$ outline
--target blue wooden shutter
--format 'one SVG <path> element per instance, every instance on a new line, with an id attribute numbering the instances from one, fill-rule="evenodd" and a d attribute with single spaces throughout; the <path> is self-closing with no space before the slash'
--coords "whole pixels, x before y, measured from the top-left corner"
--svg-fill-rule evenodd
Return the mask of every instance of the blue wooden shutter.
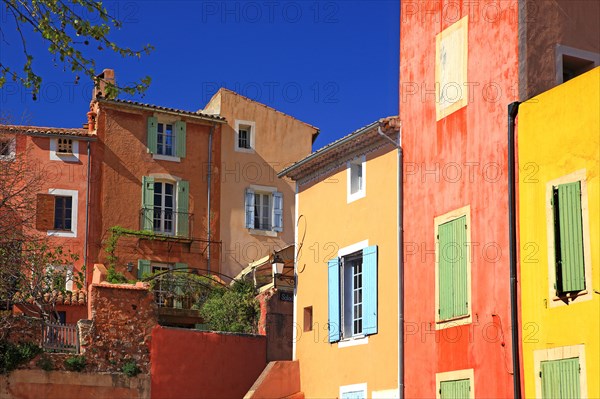
<path id="1" fill-rule="evenodd" d="M 137 276 L 138 280 L 140 280 L 146 276 L 150 275 L 152 272 L 151 265 L 151 261 L 149 260 L 138 260 L 138 265 Z"/>
<path id="2" fill-rule="evenodd" d="M 254 190 L 247 188 L 245 192 L 245 224 L 246 228 L 250 229 L 254 229 L 254 201 L 255 199 L 254 194 Z"/>
<path id="3" fill-rule="evenodd" d="M 374 334 L 378 332 L 377 319 L 378 293 L 378 285 L 377 281 L 378 277 L 378 246 L 371 246 L 363 249 L 363 324 L 363 333 L 366 335 Z"/>
<path id="4" fill-rule="evenodd" d="M 340 335 L 340 272 L 339 259 L 337 258 L 328 261 L 328 318 L 329 340 L 330 343 L 340 341 Z"/>
<path id="5" fill-rule="evenodd" d="M 175 124 L 175 147 L 176 145 L 175 151 L 175 155 L 182 158 L 186 156 L 186 123 L 182 121 L 176 121 Z"/>
<path id="6" fill-rule="evenodd" d="M 553 205 L 558 206 L 559 228 L 560 252 L 560 259 L 558 259 L 560 272 L 556 277 L 561 279 L 559 286 L 561 292 L 567 292 L 580 291 L 585 289 L 585 277 L 582 222 L 581 201 L 581 194 L 580 181 L 571 183 L 558 185 L 558 204 Z"/>
<path id="7" fill-rule="evenodd" d="M 149 176 L 143 176 L 142 179 L 142 222 L 142 230 L 153 231 L 154 205 L 154 178 Z"/>
<path id="8" fill-rule="evenodd" d="M 156 117 L 148 117 L 147 122 L 147 142 L 148 152 L 155 154 L 157 151 L 157 130 L 158 122 Z"/>
<path id="9" fill-rule="evenodd" d="M 541 361 L 542 398 L 563 398 L 576 399 L 581 397 L 580 386 L 580 373 L 579 358 L 571 358 L 552 361 Z"/>
<path id="10" fill-rule="evenodd" d="M 273 192 L 273 230 L 279 232 L 283 231 L 283 194 L 280 192 Z"/>
<path id="11" fill-rule="evenodd" d="M 189 235 L 189 181 L 181 181 L 177 182 L 177 217 L 176 234 L 177 236 L 188 237 Z"/>

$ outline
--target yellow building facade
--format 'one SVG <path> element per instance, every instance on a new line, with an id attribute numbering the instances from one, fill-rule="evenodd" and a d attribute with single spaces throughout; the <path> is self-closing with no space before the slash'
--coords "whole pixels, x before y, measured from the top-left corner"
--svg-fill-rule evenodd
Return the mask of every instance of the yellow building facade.
<path id="1" fill-rule="evenodd" d="M 296 260 L 297 285 L 295 300 L 295 325 L 294 360 L 299 360 L 301 387 L 305 397 L 352 398 L 357 397 L 390 398 L 397 397 L 398 387 L 398 173 L 399 150 L 392 141 L 398 142 L 398 131 L 386 126 L 386 133 L 382 133 L 380 122 L 375 122 L 327 146 L 283 171 L 280 175 L 294 179 L 297 185 L 296 214 L 297 235 L 295 247 L 301 249 Z"/>
<path id="2" fill-rule="evenodd" d="M 518 118 L 520 282 L 523 376 L 525 397 L 532 398 L 552 397 L 585 398 L 600 398 L 600 248 L 600 186 L 600 68 L 596 68 L 520 104 Z"/>

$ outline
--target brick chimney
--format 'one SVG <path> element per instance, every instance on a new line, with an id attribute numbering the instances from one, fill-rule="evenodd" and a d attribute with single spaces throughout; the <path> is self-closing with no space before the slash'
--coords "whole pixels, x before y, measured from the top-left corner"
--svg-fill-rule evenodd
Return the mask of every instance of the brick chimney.
<path id="1" fill-rule="evenodd" d="M 97 75 L 94 88 L 92 95 L 92 101 L 99 97 L 108 98 L 105 92 L 106 87 L 108 83 L 115 85 L 116 83 L 114 70 L 110 69 L 104 69 L 101 74 Z M 112 95 L 110 99 L 115 98 Z"/>

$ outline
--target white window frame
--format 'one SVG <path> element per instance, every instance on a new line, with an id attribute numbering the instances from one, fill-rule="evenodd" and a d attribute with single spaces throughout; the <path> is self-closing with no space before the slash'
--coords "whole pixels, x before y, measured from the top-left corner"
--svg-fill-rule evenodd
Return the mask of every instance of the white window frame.
<path id="1" fill-rule="evenodd" d="M 472 323 L 472 288 L 471 273 L 473 261 L 471 251 L 471 228 L 470 205 L 459 208 L 434 218 L 435 265 L 435 329 L 439 330 Z M 467 256 L 467 279 L 468 311 L 467 315 L 460 316 L 446 320 L 441 320 L 438 312 L 440 300 L 439 295 L 439 260 L 440 252 L 438 235 L 439 233 L 439 226 L 447 222 L 449 222 L 464 216 L 465 216 L 467 226 L 466 230 Z"/>
<path id="2" fill-rule="evenodd" d="M 154 230 L 154 216 L 153 219 L 153 232 L 156 234 L 168 236 L 175 236 L 177 231 L 177 205 L 178 201 L 177 194 L 178 196 L 177 187 L 177 181 L 166 179 L 162 179 L 158 178 L 160 179 L 155 179 L 154 184 L 159 183 L 163 185 L 162 199 L 163 207 L 162 205 L 161 222 L 162 230 L 158 231 Z M 168 232 L 164 231 L 164 201 L 165 195 L 164 190 L 165 184 L 169 184 L 173 186 L 173 190 L 172 197 L 173 197 L 172 218 L 171 222 L 172 224 L 172 231 Z M 154 210 L 155 212 L 157 207 L 154 203 Z"/>
<path id="3" fill-rule="evenodd" d="M 572 173 L 550 181 L 546 185 L 546 217 L 548 252 L 548 307 L 551 308 L 573 304 L 591 300 L 593 295 L 592 282 L 592 263 L 588 200 L 588 192 L 586 176 L 586 169 L 582 169 Z M 552 202 L 553 192 L 553 188 L 561 184 L 577 182 L 578 180 L 581 185 L 581 201 L 584 262 L 584 268 L 586 289 L 564 297 L 557 296 L 554 287 L 556 280 L 556 272 L 554 219 L 554 215 Z M 563 302 L 567 298 L 567 303 Z"/>
<path id="4" fill-rule="evenodd" d="M 47 272 L 51 273 L 58 272 L 65 272 L 65 285 L 64 289 L 67 291 L 73 292 L 74 265 L 70 264 L 66 264 L 62 265 L 47 265 Z"/>
<path id="5" fill-rule="evenodd" d="M 177 140 L 177 134 L 175 130 L 175 123 L 181 120 L 180 119 L 167 116 L 167 115 L 156 113 L 153 116 L 157 118 L 156 141 L 157 144 L 156 149 L 156 153 L 152 154 L 153 159 L 158 160 L 168 161 L 175 162 L 181 162 L 181 158 L 175 155 L 170 155 L 158 154 L 158 125 L 162 124 L 165 125 L 169 124 L 173 126 L 173 154 L 177 153 L 176 152 Z"/>
<path id="6" fill-rule="evenodd" d="M 367 173 L 366 172 L 366 155 L 361 155 L 363 156 L 358 157 L 351 161 L 347 162 L 347 204 L 355 201 L 366 196 Z M 362 174 L 361 179 L 361 186 L 356 192 L 352 193 L 353 167 L 358 167 L 360 166 Z"/>
<path id="7" fill-rule="evenodd" d="M 235 120 L 234 125 L 235 132 L 234 137 L 234 150 L 238 152 L 253 153 L 255 152 L 256 125 L 255 121 L 242 120 Z M 250 128 L 250 148 L 239 147 L 239 132 L 240 128 L 245 126 Z"/>
<path id="8" fill-rule="evenodd" d="M 369 336 L 363 334 L 361 335 L 354 335 L 351 337 L 345 337 L 337 342 L 338 348 L 342 348 L 360 345 L 368 344 L 369 340 Z M 361 251 L 369 246 L 369 241 L 367 239 L 339 249 L 338 252 L 338 258 L 343 258 L 354 253 Z M 340 308 L 340 321 L 341 323 L 342 314 L 344 311 L 344 309 Z M 344 295 L 343 291 L 340 288 L 340 295 Z M 340 276 L 340 279 L 343 279 L 343 276 Z"/>
<path id="9" fill-rule="evenodd" d="M 49 230 L 47 233 L 48 236 L 61 237 L 68 237 L 73 238 L 77 237 L 78 211 L 78 191 L 76 190 L 56 189 L 52 188 L 48 190 L 49 194 L 56 196 L 72 197 L 72 204 L 71 227 L 71 231 L 59 230 Z M 54 220 L 54 213 L 53 218 Z"/>
<path id="10" fill-rule="evenodd" d="M 16 153 L 16 137 L 11 137 L 6 140 L 9 152 L 9 154 L 7 155 L 0 155 L 0 160 L 9 161 L 11 161 L 15 159 Z"/>
<path id="11" fill-rule="evenodd" d="M 579 357 L 580 375 L 580 390 L 581 398 L 588 398 L 587 374 L 585 350 L 585 344 L 577 344 L 579 345 L 566 346 L 536 350 L 533 352 L 534 358 L 534 371 L 536 395 L 537 399 L 542 397 L 542 388 L 540 374 L 542 361 L 551 361 Z"/>
<path id="12" fill-rule="evenodd" d="M 440 395 L 441 386 L 441 382 L 453 381 L 460 380 L 468 379 L 470 382 L 470 388 L 469 399 L 475 399 L 474 373 L 474 369 L 463 369 L 461 370 L 457 370 L 439 373 L 436 373 L 436 399 L 441 399 L 441 393 Z"/>
<path id="13" fill-rule="evenodd" d="M 50 160 L 54 161 L 71 162 L 78 162 L 80 159 L 79 144 L 79 140 L 68 137 L 64 137 L 72 140 L 72 153 L 58 153 L 58 138 L 50 138 L 50 150 L 49 152 Z"/>
<path id="14" fill-rule="evenodd" d="M 344 394 L 352 392 L 361 391 L 365 394 L 364 395 L 363 398 L 367 399 L 367 384 L 366 382 L 364 383 L 354 384 L 350 385 L 340 386 L 339 389 L 339 397 L 342 398 Z"/>

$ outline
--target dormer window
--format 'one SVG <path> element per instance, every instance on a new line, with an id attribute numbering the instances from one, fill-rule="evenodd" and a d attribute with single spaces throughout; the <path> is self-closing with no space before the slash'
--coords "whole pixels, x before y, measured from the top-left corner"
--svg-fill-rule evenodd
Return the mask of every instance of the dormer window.
<path id="1" fill-rule="evenodd" d="M 73 141 L 72 139 L 64 138 L 58 138 L 57 147 L 57 151 L 55 151 L 59 154 L 73 154 Z"/>
<path id="2" fill-rule="evenodd" d="M 256 131 L 256 125 L 254 121 L 236 120 L 234 124 L 235 133 L 234 142 L 234 150 L 239 152 L 243 152 L 252 153 L 255 151 Z"/>

